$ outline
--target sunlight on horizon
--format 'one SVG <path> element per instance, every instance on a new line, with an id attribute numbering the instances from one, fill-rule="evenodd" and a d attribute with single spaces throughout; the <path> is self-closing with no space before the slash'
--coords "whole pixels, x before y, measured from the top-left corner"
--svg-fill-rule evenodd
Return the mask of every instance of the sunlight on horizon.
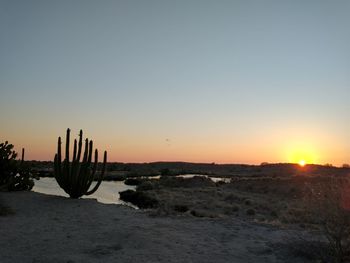
<path id="1" fill-rule="evenodd" d="M 307 164 L 306 163 L 304 160 L 300 160 L 299 163 L 300 166 L 303 167 Z"/>

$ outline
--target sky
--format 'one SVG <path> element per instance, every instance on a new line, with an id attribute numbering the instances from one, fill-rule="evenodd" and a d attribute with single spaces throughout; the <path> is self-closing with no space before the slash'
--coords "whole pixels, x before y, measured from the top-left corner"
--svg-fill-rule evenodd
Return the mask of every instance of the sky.
<path id="1" fill-rule="evenodd" d="M 71 128 L 73 137 L 83 128 L 84 135 L 94 140 L 95 146 L 101 151 L 108 150 L 109 161 L 130 162 L 175 161 L 259 164 L 263 162 L 297 162 L 301 160 L 311 163 L 342 165 L 350 162 L 350 15 L 350 1 L 296 0 L 240 0 L 199 0 L 131 0 L 99 1 L 83 0 L 37 1 L 0 0 L 0 141 L 9 140 L 17 149 L 26 148 L 26 159 L 53 160 L 58 136 L 65 137 L 66 128 Z"/>

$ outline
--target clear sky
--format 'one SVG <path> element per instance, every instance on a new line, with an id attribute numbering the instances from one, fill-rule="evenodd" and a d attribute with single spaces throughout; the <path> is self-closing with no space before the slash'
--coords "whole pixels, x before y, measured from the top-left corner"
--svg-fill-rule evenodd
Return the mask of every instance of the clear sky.
<path id="1" fill-rule="evenodd" d="M 240 0 L 197 0 L 149 0 L 97 1 L 81 0 L 34 1 L 0 0 L 0 141 L 8 140 L 18 148 L 26 147 L 27 159 L 51 160 L 54 155 L 58 135 L 64 136 L 66 128 L 70 127 L 74 136 L 81 127 L 100 150 L 109 150 L 109 161 L 135 162 L 162 161 L 184 161 L 230 163 L 294 162 L 304 159 L 308 162 L 341 164 L 350 162 L 350 1 L 294 0 Z"/>

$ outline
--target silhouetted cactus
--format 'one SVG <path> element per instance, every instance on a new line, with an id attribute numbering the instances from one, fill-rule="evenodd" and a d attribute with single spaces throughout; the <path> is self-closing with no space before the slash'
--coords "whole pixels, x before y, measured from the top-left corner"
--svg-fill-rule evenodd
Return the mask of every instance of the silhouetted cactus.
<path id="1" fill-rule="evenodd" d="M 98 152 L 96 148 L 95 152 L 93 168 L 91 170 L 91 165 L 93 144 L 92 140 L 85 139 L 85 147 L 82 161 L 80 162 L 82 150 L 82 141 L 83 133 L 80 129 L 78 145 L 76 138 L 74 141 L 74 145 L 72 161 L 70 163 L 69 157 L 70 135 L 70 129 L 67 129 L 66 141 L 65 158 L 62 163 L 61 158 L 61 137 L 58 138 L 57 153 L 54 159 L 54 173 L 56 180 L 61 188 L 72 198 L 78 198 L 84 195 L 88 195 L 92 194 L 97 190 L 101 183 L 105 172 L 105 168 L 107 160 L 107 151 L 104 152 L 104 156 L 101 174 L 100 175 L 97 183 L 90 191 L 89 189 L 93 181 L 94 181 L 98 163 Z"/>

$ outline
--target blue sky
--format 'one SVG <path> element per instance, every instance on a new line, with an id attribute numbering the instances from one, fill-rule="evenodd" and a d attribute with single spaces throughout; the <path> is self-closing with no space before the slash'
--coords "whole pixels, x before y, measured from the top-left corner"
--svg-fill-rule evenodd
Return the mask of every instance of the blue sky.
<path id="1" fill-rule="evenodd" d="M 19 146 L 28 148 L 29 156 L 36 159 L 50 159 L 53 154 L 56 137 L 63 134 L 66 128 L 83 129 L 96 140 L 99 147 L 108 149 L 113 160 L 130 161 L 173 160 L 258 163 L 262 161 L 292 161 L 286 151 L 296 145 L 294 151 L 312 148 L 315 162 L 350 163 L 350 105 L 350 30 L 350 1 L 123 1 L 0 1 L 0 95 L 1 139 L 7 139 Z"/>

